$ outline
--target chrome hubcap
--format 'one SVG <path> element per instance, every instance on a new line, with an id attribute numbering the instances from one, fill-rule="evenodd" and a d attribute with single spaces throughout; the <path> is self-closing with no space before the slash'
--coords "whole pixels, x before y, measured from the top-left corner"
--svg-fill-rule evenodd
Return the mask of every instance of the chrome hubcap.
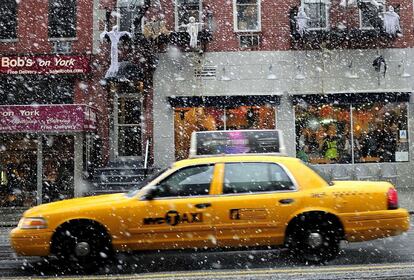
<path id="1" fill-rule="evenodd" d="M 90 245 L 86 242 L 80 242 L 76 244 L 75 251 L 76 256 L 80 257 L 87 256 L 90 252 Z"/>
<path id="2" fill-rule="evenodd" d="M 313 248 L 321 246 L 323 241 L 322 235 L 320 233 L 312 232 L 311 232 L 308 237 L 308 242 L 309 246 L 313 247 Z"/>

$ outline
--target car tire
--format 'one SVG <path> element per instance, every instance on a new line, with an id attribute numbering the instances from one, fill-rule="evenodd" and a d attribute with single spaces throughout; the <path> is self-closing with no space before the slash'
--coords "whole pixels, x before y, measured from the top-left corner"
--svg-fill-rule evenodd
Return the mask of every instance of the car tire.
<path id="1" fill-rule="evenodd" d="M 93 224 L 81 224 L 73 223 L 58 230 L 53 237 L 52 244 L 52 253 L 56 257 L 59 264 L 64 264 L 66 267 L 69 263 L 72 268 L 89 271 L 97 270 L 103 262 L 110 260 L 113 255 L 113 252 L 109 236 L 97 226 Z"/>
<path id="2" fill-rule="evenodd" d="M 328 219 L 323 220 L 321 219 L 315 219 L 308 217 L 303 217 L 302 221 L 296 221 L 289 233 L 287 239 L 287 245 L 290 250 L 292 257 L 302 262 L 310 264 L 318 264 L 325 263 L 335 258 L 339 254 L 340 236 L 340 230 Z"/>

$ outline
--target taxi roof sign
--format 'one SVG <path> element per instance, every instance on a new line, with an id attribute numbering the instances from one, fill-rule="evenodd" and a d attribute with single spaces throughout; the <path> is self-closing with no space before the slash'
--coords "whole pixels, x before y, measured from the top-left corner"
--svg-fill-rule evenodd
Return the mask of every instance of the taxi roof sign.
<path id="1" fill-rule="evenodd" d="M 224 155 L 254 154 L 263 154 L 286 155 L 286 149 L 284 145 L 282 130 L 222 130 L 220 131 L 200 131 L 192 133 L 189 157 L 191 158 L 196 157 Z"/>

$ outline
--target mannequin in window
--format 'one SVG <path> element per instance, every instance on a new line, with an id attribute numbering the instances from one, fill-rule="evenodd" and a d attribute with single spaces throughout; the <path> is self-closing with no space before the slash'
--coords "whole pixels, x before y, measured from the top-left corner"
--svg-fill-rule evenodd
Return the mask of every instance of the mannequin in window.
<path id="1" fill-rule="evenodd" d="M 194 17 L 189 17 L 189 23 L 187 24 L 183 24 L 179 27 L 185 27 L 187 32 L 190 36 L 190 44 L 189 44 L 191 48 L 196 48 L 197 46 L 197 40 L 200 26 L 201 26 L 205 23 L 202 23 L 196 22 Z"/>
<path id="2" fill-rule="evenodd" d="M 114 25 L 116 26 L 113 26 L 112 31 L 108 32 L 105 30 L 100 34 L 101 41 L 106 37 L 104 36 L 108 36 L 111 42 L 111 61 L 110 66 L 106 73 L 105 78 L 115 77 L 117 74 L 119 69 L 118 52 L 118 44 L 122 36 L 126 35 L 131 38 L 132 38 L 132 36 L 130 32 L 124 31 L 120 31 L 118 30 L 118 26 Z"/>

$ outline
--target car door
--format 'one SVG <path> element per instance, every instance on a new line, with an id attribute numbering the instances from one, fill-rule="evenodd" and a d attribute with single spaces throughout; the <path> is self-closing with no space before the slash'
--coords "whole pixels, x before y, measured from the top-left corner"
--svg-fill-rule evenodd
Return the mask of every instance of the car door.
<path id="1" fill-rule="evenodd" d="M 283 242 L 285 225 L 288 218 L 297 208 L 299 196 L 297 190 L 297 186 L 293 178 L 287 173 L 285 168 L 275 163 L 269 162 L 236 162 L 218 165 L 222 170 L 221 195 L 217 196 L 213 202 L 213 206 L 215 218 L 214 223 L 217 241 L 220 247 L 227 246 L 231 247 L 238 246 L 249 246 L 281 244 Z"/>
<path id="2" fill-rule="evenodd" d="M 146 249 L 174 249 L 207 247 L 211 247 L 215 246 L 215 239 L 211 237 L 214 235 L 212 224 L 212 211 L 210 199 L 210 187 L 213 182 L 214 165 L 195 165 L 182 168 L 174 172 L 158 183 L 154 188 L 154 197 L 149 200 L 138 201 L 138 206 L 133 209 L 134 213 L 133 212 L 130 218 L 134 222 L 130 224 L 128 231 L 131 236 L 130 248 L 139 250 Z"/>

